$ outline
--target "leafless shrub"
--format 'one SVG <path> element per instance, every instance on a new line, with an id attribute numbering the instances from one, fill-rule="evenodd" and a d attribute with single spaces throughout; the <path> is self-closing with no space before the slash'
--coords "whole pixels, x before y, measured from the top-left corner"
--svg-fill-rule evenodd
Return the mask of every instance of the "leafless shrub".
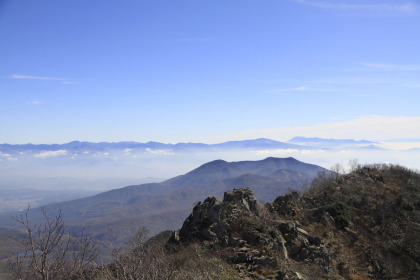
<path id="1" fill-rule="evenodd" d="M 39 225 L 32 225 L 30 221 L 29 214 L 29 206 L 24 213 L 19 216 L 11 217 L 17 222 L 21 224 L 25 230 L 25 236 L 24 251 L 16 254 L 16 257 L 9 259 L 7 267 L 11 275 L 11 279 L 17 279 L 21 280 L 28 279 L 40 279 L 44 280 L 55 279 L 66 279 L 81 276 L 86 268 L 93 264 L 98 254 L 98 251 L 95 243 L 90 237 L 84 236 L 77 238 L 69 234 L 68 228 L 63 222 L 61 210 L 53 217 L 49 216 L 45 208 L 40 208 L 46 223 Z"/>
<path id="2" fill-rule="evenodd" d="M 151 280 L 158 280 L 171 279 L 175 271 L 175 266 L 171 259 L 171 256 L 166 253 L 162 247 L 147 247 L 146 240 L 148 232 L 146 228 L 142 227 L 130 241 L 123 247 L 113 251 L 113 262 L 108 265 L 104 265 L 98 269 L 97 279 L 110 280 L 124 279 L 127 280 L 140 280 L 144 279 Z"/>

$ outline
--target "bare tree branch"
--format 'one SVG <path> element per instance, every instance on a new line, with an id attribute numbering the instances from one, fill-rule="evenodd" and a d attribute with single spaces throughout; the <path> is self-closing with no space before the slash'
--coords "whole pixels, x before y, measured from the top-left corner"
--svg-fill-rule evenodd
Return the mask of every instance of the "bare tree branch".
<path id="1" fill-rule="evenodd" d="M 45 208 L 40 208 L 44 219 L 44 224 L 32 225 L 29 218 L 30 209 L 29 205 L 24 213 L 19 216 L 11 217 L 17 222 L 21 224 L 25 230 L 24 252 L 16 254 L 15 258 L 9 261 L 7 266 L 12 275 L 12 279 L 26 280 L 27 279 L 40 279 L 44 280 L 55 279 L 67 279 L 81 275 L 86 268 L 93 264 L 98 254 L 98 250 L 95 242 L 89 237 L 84 235 L 79 238 L 75 237 L 69 233 L 68 227 L 64 224 L 61 209 L 55 216 L 50 217 Z"/>

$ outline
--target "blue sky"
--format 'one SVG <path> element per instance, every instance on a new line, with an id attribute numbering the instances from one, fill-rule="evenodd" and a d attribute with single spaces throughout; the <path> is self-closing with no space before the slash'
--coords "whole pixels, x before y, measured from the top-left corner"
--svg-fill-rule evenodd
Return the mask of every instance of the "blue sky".
<path id="1" fill-rule="evenodd" d="M 385 1 L 367 0 L 169 0 L 139 1 L 53 0 L 0 0 L 0 143 L 65 143 L 73 140 L 92 141 L 148 141 L 173 142 L 188 141 L 212 143 L 224 141 L 265 137 L 283 141 L 294 136 L 348 138 L 378 140 L 402 138 L 420 138 L 420 1 L 406 0 Z"/>

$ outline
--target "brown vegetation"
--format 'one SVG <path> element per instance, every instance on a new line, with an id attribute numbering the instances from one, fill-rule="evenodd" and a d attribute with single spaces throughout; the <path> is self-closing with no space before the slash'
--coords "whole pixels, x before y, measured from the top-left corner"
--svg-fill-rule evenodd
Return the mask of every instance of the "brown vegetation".
<path id="1" fill-rule="evenodd" d="M 381 164 L 362 166 L 354 162 L 350 173 L 345 175 L 334 173 L 320 173 L 309 188 L 302 193 L 292 192 L 276 198 L 273 203 L 265 204 L 257 201 L 250 189 L 236 189 L 225 193 L 223 201 L 210 197 L 196 204 L 180 230 L 171 233 L 165 232 L 146 241 L 147 230 L 142 229 L 123 247 L 113 252 L 113 262 L 74 273 L 70 279 L 102 279 L 106 280 L 127 279 L 187 279 L 307 279 L 347 279 L 351 280 L 366 279 L 420 279 L 420 174 L 401 166 Z M 251 264 L 245 260 L 250 253 L 253 257 Z M 25 224 L 24 216 L 17 220 Z M 337 165 L 334 170 L 341 171 L 341 167 Z"/>

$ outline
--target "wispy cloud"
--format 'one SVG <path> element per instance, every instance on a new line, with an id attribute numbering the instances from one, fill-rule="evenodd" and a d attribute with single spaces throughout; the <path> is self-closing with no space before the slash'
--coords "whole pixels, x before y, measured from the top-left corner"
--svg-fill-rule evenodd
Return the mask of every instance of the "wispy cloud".
<path id="1" fill-rule="evenodd" d="M 40 158 L 44 158 L 60 156 L 67 155 L 68 152 L 65 150 L 58 150 L 54 151 L 49 151 L 41 152 L 37 154 L 35 154 L 35 157 Z"/>
<path id="2" fill-rule="evenodd" d="M 383 148 L 390 148 L 390 150 L 344 149 L 334 150 L 336 149 L 328 150 L 319 149 L 311 150 L 290 149 L 260 150 L 254 151 L 252 154 L 259 156 L 261 158 L 276 156 L 281 157 L 293 157 L 305 162 L 309 162 L 320 165 L 326 168 L 329 168 L 337 163 L 343 164 L 347 171 L 350 167 L 349 160 L 356 159 L 363 164 L 370 163 L 386 162 L 400 164 L 412 168 L 419 168 L 418 160 L 417 160 L 420 153 L 417 151 L 404 151 L 408 147 L 404 146 L 387 146 Z M 410 146 L 414 147 L 419 147 L 417 142 L 417 146 L 414 144 Z"/>
<path id="3" fill-rule="evenodd" d="M 36 100 L 34 100 L 29 102 L 26 104 L 33 105 L 38 105 L 43 103 L 43 102 Z"/>
<path id="4" fill-rule="evenodd" d="M 404 84 L 400 84 L 400 86 L 408 88 L 420 88 L 420 83 L 402 83 Z"/>
<path id="5" fill-rule="evenodd" d="M 146 148 L 145 150 L 150 153 L 156 155 L 175 155 L 175 153 L 169 151 L 163 150 L 153 150 L 149 148 Z"/>
<path id="6" fill-rule="evenodd" d="M 282 88 L 273 90 L 270 92 L 282 94 L 286 93 L 295 92 L 336 92 L 341 90 L 336 89 L 322 88 L 318 88 L 303 86 L 298 86 L 300 87 Z"/>
<path id="7" fill-rule="evenodd" d="M 9 154 L 5 154 L 0 151 L 0 158 L 3 158 L 1 157 L 6 158 L 11 158 L 11 155 Z"/>
<path id="8" fill-rule="evenodd" d="M 352 93 L 349 95 L 353 97 L 368 98 L 377 97 L 381 95 L 377 93 Z"/>
<path id="9" fill-rule="evenodd" d="M 225 135 L 213 136 L 211 142 L 218 138 L 218 142 L 227 141 L 230 139 L 236 139 L 241 140 L 259 138 L 261 137 L 273 139 L 286 140 L 290 139 L 298 135 L 308 137 L 335 138 L 340 139 L 353 139 L 358 140 L 362 139 L 371 140 L 381 140 L 399 138 L 420 138 L 420 133 L 418 128 L 420 127 L 420 116 L 412 117 L 408 117 L 402 116 L 398 117 L 386 116 L 363 116 L 347 121 L 322 123 L 309 126 L 283 127 L 268 129 L 247 130 Z"/>
<path id="10" fill-rule="evenodd" d="M 382 15 L 385 13 L 398 13 L 409 14 L 414 13 L 418 11 L 418 7 L 416 4 L 408 2 L 400 3 L 397 4 L 393 3 L 354 3 L 355 1 L 351 2 L 339 1 L 333 0 L 335 1 L 299 0 L 294 0 L 294 1 L 305 5 L 323 9 L 333 10 L 342 12 L 353 13 L 367 12 Z"/>
<path id="11" fill-rule="evenodd" d="M 52 81 L 59 81 L 63 83 L 64 84 L 78 84 L 70 79 L 59 77 L 41 76 L 26 75 L 18 74 L 14 74 L 10 76 L 12 79 L 25 80 L 33 80 Z"/>
<path id="12" fill-rule="evenodd" d="M 308 91 L 311 89 L 305 86 L 299 86 L 301 87 L 285 88 L 273 90 L 275 92 L 281 92 L 298 91 Z"/>
<path id="13" fill-rule="evenodd" d="M 364 63 L 363 65 L 363 69 L 367 70 L 386 71 L 396 71 L 400 72 L 415 71 L 420 71 L 420 65 L 412 65 L 394 64 L 374 63 Z"/>
<path id="14" fill-rule="evenodd" d="M 74 85 L 81 84 L 79 82 L 69 81 L 65 80 L 67 81 L 63 81 L 63 84 L 70 85 Z"/>
<path id="15" fill-rule="evenodd" d="M 14 74 L 10 77 L 13 79 L 18 79 L 35 80 L 43 80 L 60 81 L 66 81 L 69 79 L 54 77 L 48 77 L 36 76 L 26 75 Z"/>

